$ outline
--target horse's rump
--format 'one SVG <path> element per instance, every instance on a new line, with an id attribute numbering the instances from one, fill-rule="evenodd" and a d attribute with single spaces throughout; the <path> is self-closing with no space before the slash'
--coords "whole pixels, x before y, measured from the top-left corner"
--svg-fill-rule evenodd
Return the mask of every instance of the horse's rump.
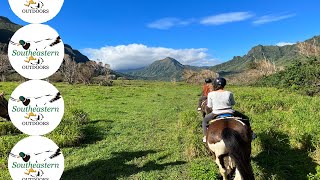
<path id="1" fill-rule="evenodd" d="M 242 178 L 250 180 L 254 178 L 250 162 L 251 148 L 251 140 L 249 128 L 242 122 L 234 118 L 225 118 L 216 120 L 209 125 L 207 132 L 207 140 L 209 149 L 215 154 L 216 163 L 218 164 L 220 172 L 225 180 L 233 174 L 231 173 L 235 171 L 236 177 L 241 175 Z"/>

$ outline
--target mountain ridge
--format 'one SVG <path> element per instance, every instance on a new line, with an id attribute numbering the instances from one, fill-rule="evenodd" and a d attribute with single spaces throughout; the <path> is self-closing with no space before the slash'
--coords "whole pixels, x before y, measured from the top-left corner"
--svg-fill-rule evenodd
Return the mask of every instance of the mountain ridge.
<path id="1" fill-rule="evenodd" d="M 155 61 L 151 64 L 141 69 L 132 71 L 126 72 L 126 74 L 132 75 L 141 79 L 154 80 L 160 80 L 169 81 L 174 80 L 179 81 L 183 80 L 183 71 L 188 69 L 190 70 L 199 71 L 203 69 L 207 69 L 208 68 L 204 68 L 186 65 L 181 64 L 179 61 L 171 57 L 166 57 L 166 58 L 159 60 Z"/>
<path id="2" fill-rule="evenodd" d="M 248 51 L 248 53 L 243 56 L 235 56 L 230 60 L 226 62 L 216 65 L 211 68 L 214 71 L 221 72 L 229 74 L 242 72 L 250 68 L 250 63 L 261 60 L 266 59 L 267 59 L 272 62 L 277 66 L 284 66 L 288 65 L 293 62 L 293 60 L 300 58 L 301 58 L 299 53 L 298 50 L 297 44 L 292 44 L 294 45 L 277 46 L 267 45 L 268 46 L 260 45 L 255 46 Z M 311 38 L 304 41 L 302 42 L 311 42 L 315 39 L 316 44 L 320 46 L 320 36 L 315 36 Z"/>

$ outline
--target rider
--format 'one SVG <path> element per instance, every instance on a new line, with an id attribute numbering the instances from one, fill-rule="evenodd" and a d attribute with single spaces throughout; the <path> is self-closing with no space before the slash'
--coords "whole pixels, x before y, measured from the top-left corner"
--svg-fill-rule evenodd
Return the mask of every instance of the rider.
<path id="1" fill-rule="evenodd" d="M 212 108 L 212 112 L 206 116 L 203 120 L 202 125 L 204 135 L 203 142 L 206 142 L 206 136 L 207 126 L 208 122 L 218 115 L 221 114 L 231 114 L 236 117 L 239 117 L 246 120 L 243 121 L 246 125 L 250 127 L 249 118 L 245 115 L 239 112 L 232 109 L 232 106 L 236 103 L 233 96 L 233 93 L 229 91 L 223 90 L 226 85 L 226 80 L 220 77 L 215 79 L 213 83 L 214 87 L 214 91 L 213 91 L 208 94 L 208 98 L 207 107 Z"/>
<path id="2" fill-rule="evenodd" d="M 198 106 L 197 110 L 200 111 L 201 111 L 201 105 L 202 101 L 206 100 L 208 96 L 208 94 L 211 90 L 212 92 L 212 84 L 211 86 L 212 80 L 210 78 L 206 78 L 205 81 L 204 85 L 203 86 L 202 95 L 199 99 Z"/>

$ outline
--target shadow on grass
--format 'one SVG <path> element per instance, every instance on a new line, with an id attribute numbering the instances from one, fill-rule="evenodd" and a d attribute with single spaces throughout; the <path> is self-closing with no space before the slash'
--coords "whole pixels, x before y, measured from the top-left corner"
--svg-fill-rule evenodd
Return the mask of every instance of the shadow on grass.
<path id="1" fill-rule="evenodd" d="M 154 154 L 157 152 L 152 150 L 147 151 L 127 152 L 122 152 L 112 153 L 113 157 L 109 159 L 105 160 L 99 160 L 91 162 L 85 166 L 81 166 L 65 171 L 62 178 L 64 180 L 82 179 L 86 180 L 88 179 L 92 180 L 96 179 L 99 180 L 103 180 L 116 179 L 121 177 L 125 178 L 140 172 L 145 172 L 157 170 L 163 170 L 168 166 L 181 165 L 187 163 L 183 161 L 170 162 L 172 163 L 157 164 L 155 161 L 150 161 L 145 164 L 141 166 L 135 164 L 127 163 L 130 161 L 138 158 L 142 158 L 150 154 Z M 158 161 L 166 157 L 161 158 L 161 156 Z"/>
<path id="2" fill-rule="evenodd" d="M 266 178 L 275 177 L 275 179 L 281 179 L 300 180 L 307 179 L 307 173 L 314 173 L 317 164 L 308 156 L 308 152 L 306 150 L 294 149 L 290 147 L 289 140 L 289 135 L 278 132 L 271 131 L 267 133 L 258 134 L 261 140 L 263 151 L 255 157 L 253 159 L 263 170 L 266 176 Z"/>
<path id="3" fill-rule="evenodd" d="M 113 121 L 111 120 L 92 120 L 94 121 L 89 121 L 85 126 L 83 130 L 84 136 L 84 138 L 81 143 L 85 145 L 88 144 L 92 144 L 99 141 L 103 140 L 104 138 L 112 128 L 112 125 Z"/>

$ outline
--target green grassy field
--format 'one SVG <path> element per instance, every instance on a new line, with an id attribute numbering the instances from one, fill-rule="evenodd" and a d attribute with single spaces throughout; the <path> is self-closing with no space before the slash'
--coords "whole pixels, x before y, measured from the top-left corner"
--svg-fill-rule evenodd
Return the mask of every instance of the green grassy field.
<path id="1" fill-rule="evenodd" d="M 65 159 L 65 171 L 62 179 L 187 179 L 217 179 L 219 175 L 216 166 L 207 153 L 201 141 L 202 136 L 201 127 L 201 115 L 196 112 L 196 106 L 201 87 L 179 83 L 132 81 L 117 81 L 113 87 L 54 84 L 61 92 L 64 98 L 66 108 L 64 117 L 58 128 L 47 136 L 57 143 L 62 149 Z M 315 174 L 320 161 L 320 97 L 308 97 L 272 88 L 242 87 L 229 87 L 228 89 L 233 91 L 237 102 L 236 109 L 246 113 L 252 120 L 252 126 L 258 137 L 253 143 L 252 163 L 256 179 L 295 179 L 299 180 L 306 179 L 309 173 Z M 10 123 L 0 122 L 0 179 L 10 179 L 6 166 L 8 153 L 15 144 L 26 135 L 20 134 Z M 0 89 L 10 94 L 18 84 L 14 83 L 0 83 Z"/>

